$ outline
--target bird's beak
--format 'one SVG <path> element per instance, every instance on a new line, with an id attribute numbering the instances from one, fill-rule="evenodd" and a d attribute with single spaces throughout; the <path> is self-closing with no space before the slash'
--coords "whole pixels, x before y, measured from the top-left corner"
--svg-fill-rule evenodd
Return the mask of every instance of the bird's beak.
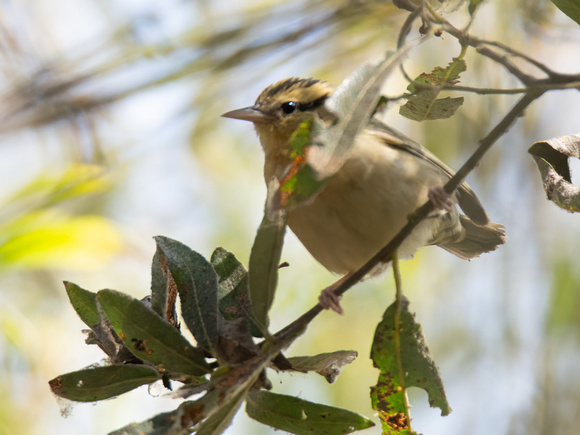
<path id="1" fill-rule="evenodd" d="M 239 109 L 227 112 L 221 115 L 223 117 L 243 120 L 250 121 L 256 123 L 267 123 L 272 121 L 273 117 L 252 107 L 248 107 Z"/>

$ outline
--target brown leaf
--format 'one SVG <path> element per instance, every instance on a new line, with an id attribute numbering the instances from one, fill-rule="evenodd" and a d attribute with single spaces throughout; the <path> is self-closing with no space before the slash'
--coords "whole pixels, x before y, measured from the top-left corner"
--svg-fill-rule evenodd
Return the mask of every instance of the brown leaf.
<path id="1" fill-rule="evenodd" d="M 580 187 L 572 183 L 568 157 L 580 158 L 580 135 L 568 135 L 562 137 L 534 143 L 528 151 L 533 157 L 538 167 L 548 199 L 560 207 L 571 212 L 576 212 L 580 211 Z"/>

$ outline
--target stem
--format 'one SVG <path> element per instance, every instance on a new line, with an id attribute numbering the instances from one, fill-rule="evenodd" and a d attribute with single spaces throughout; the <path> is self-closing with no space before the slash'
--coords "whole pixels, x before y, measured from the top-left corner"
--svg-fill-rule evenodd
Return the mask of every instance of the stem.
<path id="1" fill-rule="evenodd" d="M 411 418 L 409 408 L 408 398 L 406 392 L 405 379 L 401 351 L 400 324 L 401 326 L 401 305 L 403 293 L 402 290 L 402 283 L 397 252 L 395 251 L 392 255 L 393 272 L 396 290 L 394 321 L 394 333 L 395 349 L 397 362 L 399 382 L 403 397 L 405 408 L 405 414 L 407 418 L 408 429 L 410 433 L 412 433 L 411 424 Z"/>

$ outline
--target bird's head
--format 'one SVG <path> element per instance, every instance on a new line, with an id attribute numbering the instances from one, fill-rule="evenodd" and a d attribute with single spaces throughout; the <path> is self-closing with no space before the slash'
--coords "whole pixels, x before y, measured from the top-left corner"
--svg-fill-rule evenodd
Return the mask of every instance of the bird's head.
<path id="1" fill-rule="evenodd" d="M 298 78 L 292 77 L 278 82 L 264 89 L 253 106 L 231 111 L 221 115 L 229 118 L 245 120 L 253 122 L 265 152 L 278 154 L 287 149 L 290 137 L 300 124 L 315 115 L 324 120 L 328 120 L 333 118 L 324 105 L 325 101 L 332 93 L 334 88 L 326 82 L 310 78 Z"/>

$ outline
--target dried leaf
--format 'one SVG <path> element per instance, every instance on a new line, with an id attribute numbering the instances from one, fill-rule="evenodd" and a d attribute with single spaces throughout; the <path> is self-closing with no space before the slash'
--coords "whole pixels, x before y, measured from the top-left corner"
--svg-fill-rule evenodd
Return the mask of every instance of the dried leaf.
<path id="1" fill-rule="evenodd" d="M 343 368 L 348 364 L 352 363 L 359 354 L 355 351 L 343 351 L 345 350 L 320 354 L 313 356 L 292 357 L 287 359 L 291 364 L 293 369 L 300 371 L 315 371 L 322 376 L 324 376 L 329 383 L 333 383 L 340 374 Z"/>
<path id="2" fill-rule="evenodd" d="M 580 135 L 570 135 L 561 137 L 534 143 L 528 151 L 533 157 L 537 165 L 541 175 L 545 191 L 548 199 L 560 207 L 571 212 L 576 212 L 580 211 L 580 187 L 572 184 L 570 168 L 567 159 L 571 157 L 580 158 Z"/>

